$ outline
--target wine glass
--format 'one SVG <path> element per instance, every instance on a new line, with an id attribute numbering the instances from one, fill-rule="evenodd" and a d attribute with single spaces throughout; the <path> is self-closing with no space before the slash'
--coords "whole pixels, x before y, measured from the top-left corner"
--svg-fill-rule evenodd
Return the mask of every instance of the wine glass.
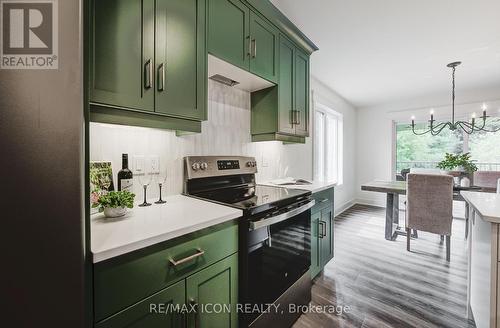
<path id="1" fill-rule="evenodd" d="M 144 192 L 144 199 L 143 203 L 138 206 L 142 207 L 151 206 L 152 204 L 147 202 L 147 188 L 151 182 L 152 180 L 152 176 L 151 171 L 150 169 L 146 169 L 143 174 L 139 175 L 138 177 L 139 183 L 143 186 Z"/>
<path id="2" fill-rule="evenodd" d="M 162 199 L 162 188 L 166 181 L 167 177 L 167 172 L 166 168 L 162 170 L 160 170 L 160 171 L 156 177 L 158 185 L 159 185 L 159 200 L 154 203 L 156 204 L 162 204 L 166 203 L 166 201 Z"/>

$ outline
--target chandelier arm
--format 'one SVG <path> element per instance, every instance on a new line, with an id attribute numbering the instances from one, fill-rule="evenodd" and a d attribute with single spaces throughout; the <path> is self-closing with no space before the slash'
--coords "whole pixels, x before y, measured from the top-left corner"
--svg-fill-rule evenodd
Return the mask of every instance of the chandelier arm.
<path id="1" fill-rule="evenodd" d="M 472 134 L 474 132 L 474 128 L 470 123 L 462 121 L 458 121 L 457 123 L 461 128 L 462 130 L 468 134 Z"/>
<path id="2" fill-rule="evenodd" d="M 450 127 L 450 129 L 452 124 L 449 122 L 445 123 L 442 123 L 437 126 L 442 125 L 439 127 L 440 128 L 436 130 L 435 135 L 436 135 L 442 132 L 442 130 L 446 127 Z"/>
<path id="3" fill-rule="evenodd" d="M 416 135 L 424 135 L 430 132 L 432 131 L 430 129 L 423 132 L 416 132 L 415 129 L 414 125 L 412 125 L 412 132 Z"/>

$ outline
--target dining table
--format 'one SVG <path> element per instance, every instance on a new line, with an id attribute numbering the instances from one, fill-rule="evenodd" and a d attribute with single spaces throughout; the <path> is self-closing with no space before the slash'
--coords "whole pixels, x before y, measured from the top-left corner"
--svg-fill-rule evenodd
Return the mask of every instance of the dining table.
<path id="1" fill-rule="evenodd" d="M 407 185 L 406 181 L 375 180 L 361 185 L 361 190 L 368 191 L 377 192 L 386 194 L 386 205 L 385 228 L 385 239 L 393 241 L 400 235 L 406 236 L 406 230 L 399 225 L 399 195 L 406 195 Z M 464 187 L 457 185 L 455 185 L 453 189 L 453 199 L 459 201 L 464 201 L 464 199 L 459 192 L 463 191 L 477 191 L 492 192 L 490 190 L 476 186 Z M 468 230 L 469 204 L 465 201 L 465 216 L 466 224 L 465 239 L 468 235 Z M 415 231 L 412 236 L 416 237 Z"/>

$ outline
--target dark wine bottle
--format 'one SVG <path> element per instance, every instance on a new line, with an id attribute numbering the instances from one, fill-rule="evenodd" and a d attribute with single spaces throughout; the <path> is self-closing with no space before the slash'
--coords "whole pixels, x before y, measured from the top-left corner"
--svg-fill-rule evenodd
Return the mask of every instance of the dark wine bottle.
<path id="1" fill-rule="evenodd" d="M 124 190 L 132 192 L 133 190 L 133 174 L 131 170 L 129 170 L 128 165 L 128 154 L 122 154 L 122 168 L 118 173 L 118 189 L 119 191 Z"/>

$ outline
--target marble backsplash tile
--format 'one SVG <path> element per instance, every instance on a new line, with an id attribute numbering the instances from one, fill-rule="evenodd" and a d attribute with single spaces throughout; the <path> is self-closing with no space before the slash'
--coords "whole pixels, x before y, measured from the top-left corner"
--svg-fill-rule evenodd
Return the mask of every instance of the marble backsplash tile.
<path id="1" fill-rule="evenodd" d="M 253 156 L 257 159 L 259 172 L 257 176 L 258 182 L 277 178 L 292 173 L 299 177 L 310 178 L 312 173 L 307 169 L 310 165 L 298 165 L 297 160 L 310 161 L 310 145 L 284 145 L 280 142 L 264 142 L 252 143 L 250 133 L 250 93 L 223 85 L 213 81 L 209 81 L 208 121 L 202 122 L 202 133 L 177 137 L 174 131 L 95 123 L 90 124 L 90 161 L 112 161 L 115 186 L 117 173 L 121 168 L 121 156 L 123 152 L 129 154 L 129 167 L 133 170 L 133 160 L 135 156 L 144 156 L 146 163 L 151 156 L 158 156 L 160 160 L 160 167 L 167 167 L 168 176 L 166 194 L 170 195 L 181 193 L 183 188 L 183 157 L 190 155 L 234 155 Z M 148 188 L 148 194 L 152 197 L 158 197 L 158 186 L 154 184 Z M 142 190 L 135 180 L 135 193 L 142 198 Z"/>

